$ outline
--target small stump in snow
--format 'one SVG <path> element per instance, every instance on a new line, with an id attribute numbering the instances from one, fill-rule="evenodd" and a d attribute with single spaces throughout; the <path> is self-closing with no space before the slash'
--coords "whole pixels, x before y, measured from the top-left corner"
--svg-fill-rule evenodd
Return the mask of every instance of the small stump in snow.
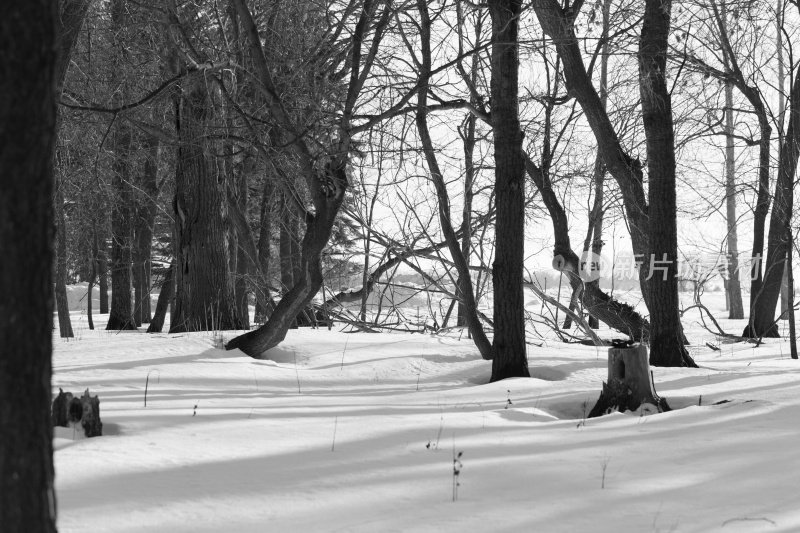
<path id="1" fill-rule="evenodd" d="M 613 347 L 609 349 L 608 362 L 608 381 L 604 382 L 601 394 L 597 402 L 588 417 L 596 417 L 614 411 L 635 411 L 645 404 L 650 404 L 659 412 L 669 411 L 670 409 L 665 399 L 657 395 L 649 367 L 648 352 L 646 347 L 640 344 L 614 343 Z"/>
<path id="2" fill-rule="evenodd" d="M 64 393 L 63 389 L 59 389 L 59 393 L 53 401 L 51 415 L 53 426 L 70 427 L 77 426 L 78 422 L 82 426 L 86 437 L 102 436 L 102 423 L 100 418 L 99 401 L 98 396 L 90 396 L 88 388 L 82 397 L 74 397 L 71 392 Z"/>

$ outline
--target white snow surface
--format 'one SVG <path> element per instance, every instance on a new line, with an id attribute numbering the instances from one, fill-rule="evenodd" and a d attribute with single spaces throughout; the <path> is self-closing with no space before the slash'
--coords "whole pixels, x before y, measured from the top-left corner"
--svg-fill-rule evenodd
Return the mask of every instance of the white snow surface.
<path id="1" fill-rule="evenodd" d="M 262 360 L 215 348 L 219 338 L 209 333 L 171 335 L 87 330 L 84 315 L 73 314 L 77 340 L 55 339 L 53 389 L 99 395 L 105 435 L 87 440 L 71 429 L 57 428 L 55 462 L 60 532 L 304 532 L 308 531 L 557 532 L 800 532 L 800 363 L 790 359 L 787 340 L 768 340 L 759 347 L 743 343 L 725 344 L 687 319 L 688 333 L 699 369 L 653 368 L 656 388 L 674 410 L 647 416 L 626 412 L 586 420 L 607 375 L 606 349 L 551 341 L 528 349 L 532 379 L 514 379 L 488 384 L 492 363 L 481 360 L 471 340 L 450 335 L 344 333 L 338 330 L 291 330 L 285 341 Z M 462 453 L 457 500 L 453 501 L 453 453 Z M 740 332 L 743 322 L 721 321 L 731 331 Z M 100 314 L 94 321 L 102 329 L 106 317 Z M 718 344 L 722 351 L 712 351 L 704 342 Z M 223 332 L 226 341 L 236 334 Z"/>

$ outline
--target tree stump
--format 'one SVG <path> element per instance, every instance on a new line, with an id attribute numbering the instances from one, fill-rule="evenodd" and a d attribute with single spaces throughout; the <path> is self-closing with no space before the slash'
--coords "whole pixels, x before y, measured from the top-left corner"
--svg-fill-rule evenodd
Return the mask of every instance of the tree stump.
<path id="1" fill-rule="evenodd" d="M 608 361 L 608 381 L 603 383 L 602 393 L 588 417 L 596 417 L 614 411 L 634 411 L 644 404 L 652 404 L 660 413 L 671 410 L 665 399 L 659 397 L 656 393 L 649 366 L 647 347 L 637 344 L 630 345 L 626 342 L 620 343 L 615 342 L 609 350 Z"/>
<path id="2" fill-rule="evenodd" d="M 51 418 L 53 426 L 69 427 L 80 422 L 86 437 L 102 436 L 102 422 L 100 418 L 99 400 L 98 396 L 90 396 L 88 388 L 82 397 L 74 397 L 72 393 L 59 389 L 59 393 L 52 402 Z"/>

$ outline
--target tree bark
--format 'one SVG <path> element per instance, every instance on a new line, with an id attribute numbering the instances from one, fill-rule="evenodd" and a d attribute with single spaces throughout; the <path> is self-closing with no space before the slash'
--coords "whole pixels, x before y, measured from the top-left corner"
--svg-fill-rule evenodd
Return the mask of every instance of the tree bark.
<path id="1" fill-rule="evenodd" d="M 171 317 L 170 332 L 197 331 L 215 331 L 241 329 L 241 321 L 236 312 L 232 279 L 229 270 L 230 261 L 227 234 L 227 204 L 224 180 L 213 156 L 214 147 L 205 135 L 214 118 L 214 103 L 205 80 L 201 78 L 187 81 L 183 86 L 180 103 L 178 136 L 180 141 L 176 173 L 176 189 L 174 201 L 177 242 L 176 296 L 175 315 Z"/>
<path id="2" fill-rule="evenodd" d="M 522 150 L 522 136 L 518 112 L 518 31 L 522 0 L 489 0 L 489 9 L 492 22 L 491 75 L 491 118 L 494 139 L 496 224 L 495 255 L 492 275 L 494 299 L 494 335 L 492 349 L 494 355 L 492 369 L 491 382 L 511 377 L 529 377 L 525 337 L 523 286 L 524 234 L 524 177 L 525 171 Z"/>
<path id="3" fill-rule="evenodd" d="M 651 330 L 650 343 L 650 363 L 659 366 L 696 366 L 685 347 L 682 327 L 679 314 L 676 189 L 674 139 L 671 101 L 666 76 L 666 65 L 670 24 L 671 0 L 646 0 L 638 57 L 640 94 L 647 150 L 649 209 L 649 259 L 653 261 L 650 273 L 653 277 L 649 281 Z"/>
<path id="4" fill-rule="evenodd" d="M 5 532 L 56 532 L 56 497 L 53 484 L 52 429 L 50 417 L 52 336 L 54 295 L 53 280 L 54 241 L 53 174 L 56 115 L 56 3 L 48 0 L 11 0 L 0 3 L 0 113 L 0 229 L 0 248 L 4 256 L 0 270 L 0 347 L 0 389 L 9 401 L 0 402 L 0 523 Z"/>

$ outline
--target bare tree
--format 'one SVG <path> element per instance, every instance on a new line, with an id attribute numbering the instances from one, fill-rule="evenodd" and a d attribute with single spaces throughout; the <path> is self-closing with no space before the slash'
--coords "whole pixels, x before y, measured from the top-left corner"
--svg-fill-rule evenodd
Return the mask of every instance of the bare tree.
<path id="1" fill-rule="evenodd" d="M 518 41 L 519 18 L 521 11 L 521 0 L 490 0 L 489 7 L 492 20 L 491 83 L 491 120 L 494 138 L 495 180 L 495 205 L 497 212 L 495 231 L 495 256 L 492 273 L 494 305 L 494 333 L 492 346 L 494 354 L 491 382 L 511 377 L 529 377 L 525 333 L 523 289 L 524 233 L 525 206 L 524 199 L 524 178 L 525 172 L 518 107 L 518 78 L 519 74 Z"/>

